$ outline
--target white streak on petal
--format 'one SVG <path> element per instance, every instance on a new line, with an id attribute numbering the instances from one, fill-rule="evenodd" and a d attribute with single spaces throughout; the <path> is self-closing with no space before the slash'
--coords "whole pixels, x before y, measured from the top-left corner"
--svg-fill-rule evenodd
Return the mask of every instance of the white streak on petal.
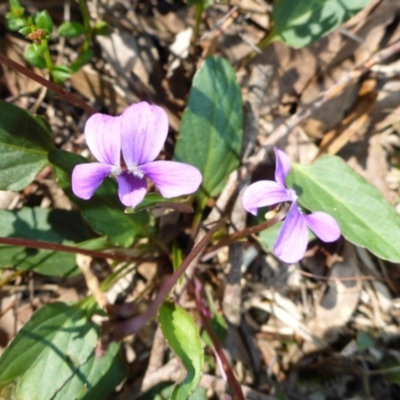
<path id="1" fill-rule="evenodd" d="M 72 190 L 76 197 L 87 200 L 92 197 L 95 191 L 101 184 L 106 177 L 112 172 L 113 166 L 105 164 L 97 163 L 89 163 L 85 164 L 76 165 L 72 173 Z"/>
<path id="2" fill-rule="evenodd" d="M 308 235 L 307 226 L 304 217 L 299 210 L 296 202 L 293 202 L 285 219 L 277 240 L 274 246 L 274 252 L 276 256 L 286 263 L 293 263 L 297 262 L 303 258 L 307 247 L 308 239 Z"/>
<path id="3" fill-rule="evenodd" d="M 246 210 L 254 215 L 257 215 L 257 210 L 258 208 L 272 205 L 292 200 L 292 197 L 289 191 L 284 187 L 278 183 L 273 181 L 258 181 L 258 182 L 251 184 L 244 192 L 242 200 L 243 206 Z"/>
<path id="4" fill-rule="evenodd" d="M 124 172 L 117 177 L 119 198 L 123 205 L 134 208 L 140 203 L 142 202 L 147 191 L 147 183 L 146 178 L 140 178 L 131 174 L 127 172 Z"/>
<path id="5" fill-rule="evenodd" d="M 202 175 L 198 169 L 188 164 L 171 161 L 156 161 L 143 165 L 140 167 L 151 180 L 153 181 L 163 197 L 168 198 L 176 197 L 193 193 L 199 188 L 202 180 Z"/>
<path id="6" fill-rule="evenodd" d="M 315 212 L 308 215 L 303 216 L 308 226 L 315 234 L 320 239 L 325 242 L 331 242 L 335 241 L 340 237 L 341 233 L 340 228 L 335 219 L 329 215 L 323 212 Z"/>

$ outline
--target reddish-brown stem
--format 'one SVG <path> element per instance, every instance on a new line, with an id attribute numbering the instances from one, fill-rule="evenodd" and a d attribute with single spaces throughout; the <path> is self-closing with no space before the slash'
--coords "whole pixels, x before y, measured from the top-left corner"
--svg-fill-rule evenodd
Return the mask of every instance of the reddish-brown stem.
<path id="1" fill-rule="evenodd" d="M 110 305 L 107 309 L 111 315 L 112 319 L 103 323 L 103 336 L 105 344 L 113 340 L 119 341 L 125 337 L 136 333 L 143 328 L 146 323 L 154 316 L 159 308 L 179 279 L 185 272 L 189 266 L 202 252 L 212 237 L 222 226 L 223 222 L 220 221 L 199 241 L 182 263 L 180 267 L 164 282 L 155 298 L 146 311 L 132 318 L 124 320 L 117 320 L 126 317 L 129 307 L 134 313 L 134 303 L 125 303 L 118 305 Z M 118 308 L 122 311 L 120 316 Z"/>
<path id="2" fill-rule="evenodd" d="M 204 292 L 203 288 L 199 280 L 196 280 L 195 285 L 197 289 L 193 290 L 196 304 L 196 307 L 199 312 L 202 323 L 202 325 L 207 332 L 212 342 L 215 351 L 216 357 L 218 357 L 225 374 L 234 399 L 237 400 L 245 400 L 245 398 L 241 386 L 237 380 L 233 372 L 231 365 L 226 357 L 221 345 L 218 340 L 211 326 L 209 321 L 209 317 L 210 313 L 205 303 L 205 299 Z"/>
<path id="3" fill-rule="evenodd" d="M 66 90 L 52 82 L 44 78 L 22 65 L 12 60 L 4 55 L 0 53 L 0 62 L 33 80 L 37 82 L 43 86 L 54 92 L 61 98 L 65 100 L 73 105 L 81 108 L 90 115 L 97 113 L 97 111 L 89 105 L 81 98 L 73 94 L 66 91 Z"/>
<path id="4" fill-rule="evenodd" d="M 100 258 L 105 259 L 109 258 L 124 261 L 143 261 L 143 258 L 136 258 L 124 255 L 84 249 L 81 248 L 54 243 L 34 240 L 18 238 L 6 237 L 0 237 L 0 244 L 33 248 L 64 252 L 77 254 L 81 254 L 93 257 L 94 258 Z"/>
<path id="5" fill-rule="evenodd" d="M 288 208 L 285 206 L 275 216 L 266 221 L 262 223 L 245 229 L 223 237 L 214 245 L 207 249 L 205 256 L 201 259 L 204 261 L 210 258 L 209 255 L 213 255 L 215 251 L 221 248 L 230 244 L 238 241 L 246 237 L 262 231 L 274 225 L 282 220 L 287 214 Z"/>

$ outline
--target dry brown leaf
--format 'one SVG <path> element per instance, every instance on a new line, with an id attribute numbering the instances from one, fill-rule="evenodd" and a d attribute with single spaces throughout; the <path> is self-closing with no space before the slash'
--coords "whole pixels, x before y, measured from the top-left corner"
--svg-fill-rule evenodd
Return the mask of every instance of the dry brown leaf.
<path id="1" fill-rule="evenodd" d="M 357 254 L 353 245 L 346 241 L 344 245 L 342 256 L 342 260 L 334 263 L 331 270 L 330 279 L 327 284 L 327 289 L 320 303 L 316 305 L 314 318 L 309 322 L 308 327 L 315 335 L 326 340 L 331 343 L 335 341 L 340 329 L 346 326 L 358 305 L 359 300 L 362 287 L 361 280 L 357 278 L 359 274 Z M 345 280 L 349 278 L 356 278 L 353 280 Z M 339 279 L 344 278 L 344 280 Z"/>
<path id="2" fill-rule="evenodd" d="M 120 114 L 129 104 L 124 92 L 122 89 L 114 85 L 113 80 L 105 76 L 92 68 L 88 65 L 86 65 L 77 72 L 73 74 L 70 81 L 73 88 L 84 97 L 96 102 L 98 104 L 104 106 L 109 110 L 110 114 Z"/>
<path id="3" fill-rule="evenodd" d="M 24 108 L 28 108 L 28 98 L 23 96 L 37 92 L 42 86 L 33 80 L 2 64 L 1 67 L 5 76 L 4 83 L 6 84 L 7 88 L 12 95 L 16 97 L 20 97 L 16 103 L 17 104 Z M 26 65 L 23 55 L 28 43 L 24 40 L 20 38 L 12 36 L 12 35 L 8 33 L 1 37 L 0 44 L 0 52 L 21 65 Z M 43 76 L 43 72 L 38 69 L 34 69 L 36 73 Z"/>
<path id="4" fill-rule="evenodd" d="M 360 133 L 363 127 L 369 121 L 369 112 L 374 105 L 377 97 L 376 89 L 376 80 L 370 79 L 362 83 L 358 93 L 358 97 L 354 107 L 349 115 L 344 118 L 337 129 L 332 130 L 326 133 L 323 138 L 320 145 L 320 150 L 317 156 L 318 157 L 323 154 L 329 154 L 333 155 L 338 153 L 348 142 L 354 139 L 360 139 Z"/>

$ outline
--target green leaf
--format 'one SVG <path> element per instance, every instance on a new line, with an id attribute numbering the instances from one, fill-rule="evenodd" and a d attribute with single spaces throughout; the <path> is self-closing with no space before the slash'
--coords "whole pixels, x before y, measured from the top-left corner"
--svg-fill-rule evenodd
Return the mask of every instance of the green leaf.
<path id="1" fill-rule="evenodd" d="M 169 346 L 179 358 L 186 370 L 186 375 L 183 381 L 175 386 L 174 390 L 171 397 L 172 400 L 185 400 L 193 393 L 201 379 L 204 361 L 204 355 L 198 329 L 192 316 L 176 304 L 167 301 L 160 307 L 158 319 L 164 336 Z"/>
<path id="2" fill-rule="evenodd" d="M 124 214 L 124 208 L 118 198 L 116 183 L 108 177 L 89 201 L 78 199 L 72 192 L 71 187 L 71 174 L 75 165 L 88 161 L 80 156 L 60 150 L 54 150 L 49 153 L 49 160 L 54 167 L 54 171 L 57 179 L 61 187 L 72 201 L 79 205 L 82 211 L 83 216 L 96 232 L 107 236 L 114 245 L 125 247 L 131 246 L 135 237 L 139 235 L 144 236 L 149 236 L 149 227 L 148 229 L 149 218 L 148 213 L 144 212 L 135 214 Z"/>
<path id="3" fill-rule="evenodd" d="M 215 305 L 215 300 L 212 292 L 208 286 L 205 286 L 205 293 L 207 298 L 207 302 L 212 315 L 212 316 L 209 322 L 212 330 L 216 337 L 219 342 L 223 342 L 225 340 L 227 331 L 227 324 L 225 319 L 219 311 L 216 304 Z M 203 329 L 201 337 L 204 343 L 209 347 L 214 348 L 213 343 L 207 331 Z"/>
<path id="4" fill-rule="evenodd" d="M 77 242 L 85 241 L 93 236 L 78 212 L 74 211 L 60 210 L 55 209 L 49 210 L 38 208 L 23 208 L 16 211 L 0 210 L 0 230 L 2 236 L 50 242 L 54 243 L 72 245 Z M 76 265 L 74 254 L 40 249 L 4 245 L 0 245 L 0 268 L 12 268 L 26 270 L 33 270 L 40 273 L 52 276 L 69 276 L 79 274 L 80 272 Z"/>
<path id="5" fill-rule="evenodd" d="M 277 222 L 279 223 L 275 224 L 269 228 L 264 230 L 259 233 L 259 241 L 264 251 L 268 252 L 272 252 L 273 250 L 274 245 L 278 237 L 280 231 L 282 227 L 282 222 Z"/>
<path id="6" fill-rule="evenodd" d="M 174 159 L 196 166 L 203 174 L 202 195 L 207 197 L 216 196 L 221 192 L 230 173 L 239 166 L 243 132 L 242 131 L 242 103 L 241 92 L 233 69 L 229 62 L 218 56 L 214 56 L 206 59 L 199 71 L 195 74 L 189 97 L 188 104 L 183 116 L 180 128 L 180 135 L 176 146 Z"/>
<path id="7" fill-rule="evenodd" d="M 383 360 L 379 363 L 379 368 L 381 371 L 385 371 L 385 380 L 386 382 L 396 384 L 396 386 L 400 385 L 400 376 L 399 361 L 396 355 L 393 354 L 393 355 L 388 352 L 383 356 Z"/>
<path id="8" fill-rule="evenodd" d="M 273 6 L 272 19 L 274 23 L 273 29 L 269 36 L 262 41 L 264 45 L 278 40 L 283 42 L 287 45 L 297 49 L 307 46 L 326 35 L 348 20 L 368 5 L 372 0 L 300 0 L 276 0 Z"/>
<path id="9" fill-rule="evenodd" d="M 6 23 L 7 29 L 9 29 L 11 31 L 19 31 L 24 28 L 25 24 L 25 18 L 11 17 L 7 19 Z M 30 27 L 29 30 L 30 32 Z"/>
<path id="10" fill-rule="evenodd" d="M 51 74 L 55 82 L 55 83 L 59 84 L 63 83 L 71 77 L 72 71 L 68 66 L 62 65 L 57 65 L 51 70 Z"/>
<path id="11" fill-rule="evenodd" d="M 5 190 L 18 191 L 23 189 L 31 183 L 39 172 L 48 164 L 47 156 L 47 152 L 55 147 L 51 138 L 51 132 L 40 118 L 34 116 L 30 113 L 10 103 L 0 100 L 0 190 Z"/>
<path id="12" fill-rule="evenodd" d="M 24 54 L 24 59 L 28 62 L 33 66 L 41 69 L 45 69 L 46 67 L 46 63 L 43 54 L 44 50 L 43 46 L 39 45 L 33 43 L 28 46 Z"/>
<path id="13" fill-rule="evenodd" d="M 105 398 L 123 378 L 125 374 L 124 367 L 118 355 L 119 348 L 118 344 L 113 344 L 101 358 L 95 357 L 95 349 L 98 337 L 98 328 L 79 305 L 71 306 L 58 302 L 44 306 L 32 316 L 1 356 L 0 361 L 0 395 L 11 392 L 11 398 L 22 400 L 81 399 Z"/>
<path id="14" fill-rule="evenodd" d="M 32 26 L 23 26 L 20 30 L 19 28 L 19 33 L 24 36 L 26 36 L 32 32 Z"/>
<path id="15" fill-rule="evenodd" d="M 312 165 L 304 166 L 293 164 L 291 172 L 288 177 L 287 182 L 289 186 L 296 190 L 301 205 L 311 211 L 324 211 L 334 217 L 340 226 L 343 236 L 351 242 L 359 246 L 364 247 L 380 258 L 394 262 L 400 262 L 400 217 L 395 210 L 386 200 L 378 189 L 369 183 L 352 169 L 340 158 L 332 156 L 324 156 Z"/>
<path id="16" fill-rule="evenodd" d="M 364 351 L 371 348 L 376 344 L 374 338 L 368 333 L 363 331 L 359 331 L 357 334 L 356 340 L 357 348 L 359 351 Z"/>
<path id="17" fill-rule="evenodd" d="M 46 31 L 48 38 L 51 34 L 53 29 L 53 23 L 51 18 L 47 10 L 42 10 L 44 11 L 38 12 L 35 16 L 35 22 L 37 27 Z"/>
<path id="18" fill-rule="evenodd" d="M 93 351 L 87 361 L 74 375 L 52 399 L 56 400 L 73 399 L 78 398 L 82 400 L 102 399 L 109 396 L 114 389 L 127 375 L 127 367 L 125 361 L 120 354 L 120 344 L 113 342 L 109 347 L 106 353 L 100 359 Z M 80 375 L 84 376 L 86 380 L 84 384 Z"/>
<path id="19" fill-rule="evenodd" d="M 70 22 L 65 22 L 60 25 L 58 29 L 58 35 L 62 37 L 70 38 L 74 38 L 79 36 L 83 34 L 84 32 L 84 28 L 82 24 L 78 22 L 74 21 L 68 21 Z"/>
<path id="20" fill-rule="evenodd" d="M 77 58 L 71 65 L 71 71 L 75 72 L 79 70 L 82 66 L 90 62 L 93 56 L 93 53 L 91 49 L 87 49 L 80 52 Z"/>
<path id="21" fill-rule="evenodd" d="M 140 396 L 137 400 L 170 400 L 175 386 L 167 382 L 162 382 Z M 206 389 L 201 387 L 197 387 L 193 393 L 193 394 L 189 396 L 189 400 L 206 400 L 207 398 L 206 393 Z"/>
<path id="22" fill-rule="evenodd" d="M 176 271 L 178 270 L 181 265 L 183 261 L 183 255 L 182 250 L 179 246 L 176 240 L 174 240 L 172 244 L 172 260 L 173 270 Z M 179 280 L 179 284 L 183 278 L 183 276 L 182 275 L 180 279 Z"/>
<path id="23" fill-rule="evenodd" d="M 196 6 L 200 5 L 201 6 L 203 10 L 205 10 L 209 7 L 214 4 L 214 0 L 188 0 L 188 5 L 191 6 Z"/>
<path id="24" fill-rule="evenodd" d="M 9 4 L 10 6 L 11 12 L 14 16 L 19 17 L 23 16 L 25 10 L 21 5 L 18 0 L 9 0 Z"/>
<path id="25" fill-rule="evenodd" d="M 107 22 L 103 20 L 98 20 L 94 25 L 92 31 L 94 35 L 108 35 L 112 33 L 112 28 Z"/>

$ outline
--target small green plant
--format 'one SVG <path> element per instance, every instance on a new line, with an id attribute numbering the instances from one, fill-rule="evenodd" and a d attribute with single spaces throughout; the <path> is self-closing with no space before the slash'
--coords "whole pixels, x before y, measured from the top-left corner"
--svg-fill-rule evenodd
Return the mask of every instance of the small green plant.
<path id="1" fill-rule="evenodd" d="M 66 39 L 81 38 L 84 40 L 80 46 L 77 58 L 69 65 L 61 64 L 54 64 L 50 52 L 49 43 L 54 35 L 54 27 L 52 19 L 47 10 L 40 11 L 31 16 L 27 16 L 25 10 L 21 5 L 18 0 L 9 0 L 10 10 L 6 16 L 8 29 L 12 31 L 17 31 L 31 41 L 24 54 L 26 61 L 33 66 L 42 69 L 47 69 L 55 83 L 61 84 L 70 78 L 71 74 L 77 71 L 84 65 L 90 61 L 93 55 L 91 48 L 91 42 L 93 34 L 106 34 L 110 32 L 108 25 L 102 21 L 97 22 L 92 28 L 90 18 L 85 0 L 79 0 L 79 4 L 83 22 L 69 21 L 62 23 L 57 30 L 57 35 Z"/>

